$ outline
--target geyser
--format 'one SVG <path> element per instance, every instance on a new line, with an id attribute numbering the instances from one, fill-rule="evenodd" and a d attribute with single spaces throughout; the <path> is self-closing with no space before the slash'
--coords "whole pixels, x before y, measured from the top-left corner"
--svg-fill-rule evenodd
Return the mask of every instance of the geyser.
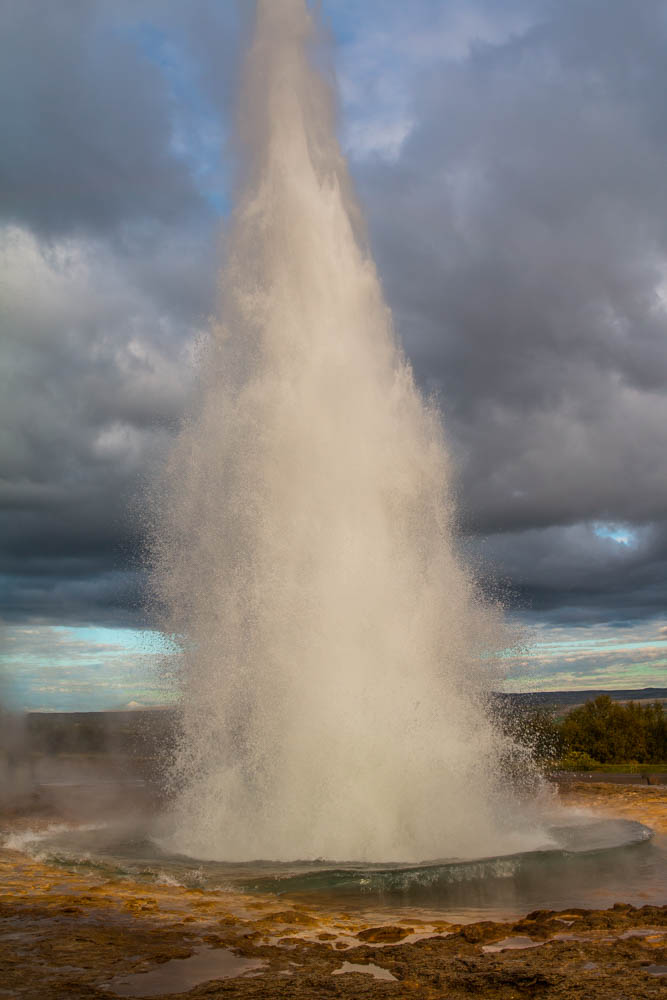
<path id="1" fill-rule="evenodd" d="M 259 0 L 254 38 L 247 57 L 238 124 L 244 164 L 222 275 L 220 317 L 202 354 L 199 401 L 173 449 L 158 497 L 152 553 L 154 595 L 183 651 L 175 680 L 182 710 L 182 735 L 174 766 L 174 797 L 163 836 L 170 849 L 201 858 L 227 860 L 312 858 L 403 861 L 521 851 L 545 842 L 539 823 L 504 782 L 503 762 L 518 753 L 495 728 L 484 705 L 503 661 L 495 655 L 508 641 L 499 611 L 479 599 L 473 575 L 455 550 L 448 458 L 437 410 L 422 398 L 395 337 L 336 135 L 333 93 L 320 69 L 316 27 L 303 0 Z"/>

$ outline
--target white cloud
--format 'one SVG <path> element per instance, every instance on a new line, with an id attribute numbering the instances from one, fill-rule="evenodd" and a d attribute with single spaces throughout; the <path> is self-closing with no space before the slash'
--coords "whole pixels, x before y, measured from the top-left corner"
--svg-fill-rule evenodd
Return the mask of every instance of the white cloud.
<path id="1" fill-rule="evenodd" d="M 4 627 L 4 652 L 0 657 L 0 677 L 4 676 L 2 699 L 13 707 L 28 710 L 98 710 L 119 708 L 130 700 L 148 706 L 162 704 L 170 696 L 158 683 L 157 662 L 169 652 L 169 646 L 158 633 L 116 628 L 75 628 L 44 626 L 27 628 L 19 625 Z"/>
<path id="2" fill-rule="evenodd" d="M 629 689 L 666 686 L 667 666 L 667 628 L 657 631 L 666 638 L 656 639 L 655 623 L 648 622 L 622 628 L 603 623 L 581 628 L 537 626 L 532 630 L 533 643 L 528 654 L 507 658 L 508 677 L 505 690 L 557 690 L 603 688 L 610 689 Z"/>

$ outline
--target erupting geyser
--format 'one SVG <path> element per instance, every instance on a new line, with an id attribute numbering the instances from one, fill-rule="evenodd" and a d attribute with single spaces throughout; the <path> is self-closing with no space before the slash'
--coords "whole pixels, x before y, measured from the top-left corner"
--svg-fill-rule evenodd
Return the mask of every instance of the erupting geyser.
<path id="1" fill-rule="evenodd" d="M 504 783 L 502 762 L 515 751 L 491 723 L 483 703 L 502 662 L 493 654 L 508 643 L 499 613 L 478 598 L 473 578 L 453 546 L 448 461 L 437 411 L 422 398 L 395 337 L 335 132 L 335 102 L 313 56 L 317 36 L 304 0 L 259 0 L 254 40 L 247 58 L 239 123 L 245 165 L 223 269 L 220 319 L 203 354 L 200 398 L 171 455 L 157 507 L 153 557 L 154 592 L 184 650 L 176 681 L 184 717 L 174 776 L 175 798 L 164 835 L 171 849 L 203 858 L 228 860 L 313 858 L 403 861 L 524 851 L 545 839 Z"/>

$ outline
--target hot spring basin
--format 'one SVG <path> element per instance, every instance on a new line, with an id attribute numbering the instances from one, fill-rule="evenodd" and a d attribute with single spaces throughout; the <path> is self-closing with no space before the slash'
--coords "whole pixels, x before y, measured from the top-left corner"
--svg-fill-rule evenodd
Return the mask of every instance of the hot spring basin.
<path id="1" fill-rule="evenodd" d="M 411 865 L 321 861 L 284 863 L 265 861 L 235 863 L 202 861 L 162 852 L 143 831 L 126 832 L 110 826 L 21 836 L 20 848 L 69 869 L 90 868 L 98 873 L 207 889 L 283 895 L 322 908 L 349 909 L 418 907 L 451 919 L 481 919 L 522 914 L 533 909 L 563 909 L 576 906 L 600 908 L 621 900 L 637 905 L 667 901 L 667 837 L 653 838 L 651 829 L 634 821 L 575 817 L 573 821 L 550 829 L 549 834 L 555 846 L 540 851 L 476 859 L 442 859 Z"/>

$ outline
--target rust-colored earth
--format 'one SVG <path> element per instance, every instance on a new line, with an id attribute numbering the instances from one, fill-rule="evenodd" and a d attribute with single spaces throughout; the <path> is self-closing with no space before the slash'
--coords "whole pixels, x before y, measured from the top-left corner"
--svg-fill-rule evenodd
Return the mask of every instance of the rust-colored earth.
<path id="1" fill-rule="evenodd" d="M 86 874 L 72 874 L 5 849 L 0 852 L 0 998 L 34 998 L 38 1000 L 73 1000 L 119 996 L 281 998 L 461 998 L 578 998 L 584 1000 L 635 1000 L 667 994 L 667 906 L 634 908 L 621 902 L 607 910 L 540 911 L 506 923 L 486 921 L 463 925 L 394 917 L 383 923 L 365 921 L 361 915 L 319 913 L 316 906 L 288 906 L 277 898 L 224 894 L 164 885 L 147 885 Z M 667 832 L 667 787 L 574 785 L 562 793 L 567 801 L 640 821 L 663 833 Z M 36 817 L 3 815 L 1 827 L 35 826 Z"/>

